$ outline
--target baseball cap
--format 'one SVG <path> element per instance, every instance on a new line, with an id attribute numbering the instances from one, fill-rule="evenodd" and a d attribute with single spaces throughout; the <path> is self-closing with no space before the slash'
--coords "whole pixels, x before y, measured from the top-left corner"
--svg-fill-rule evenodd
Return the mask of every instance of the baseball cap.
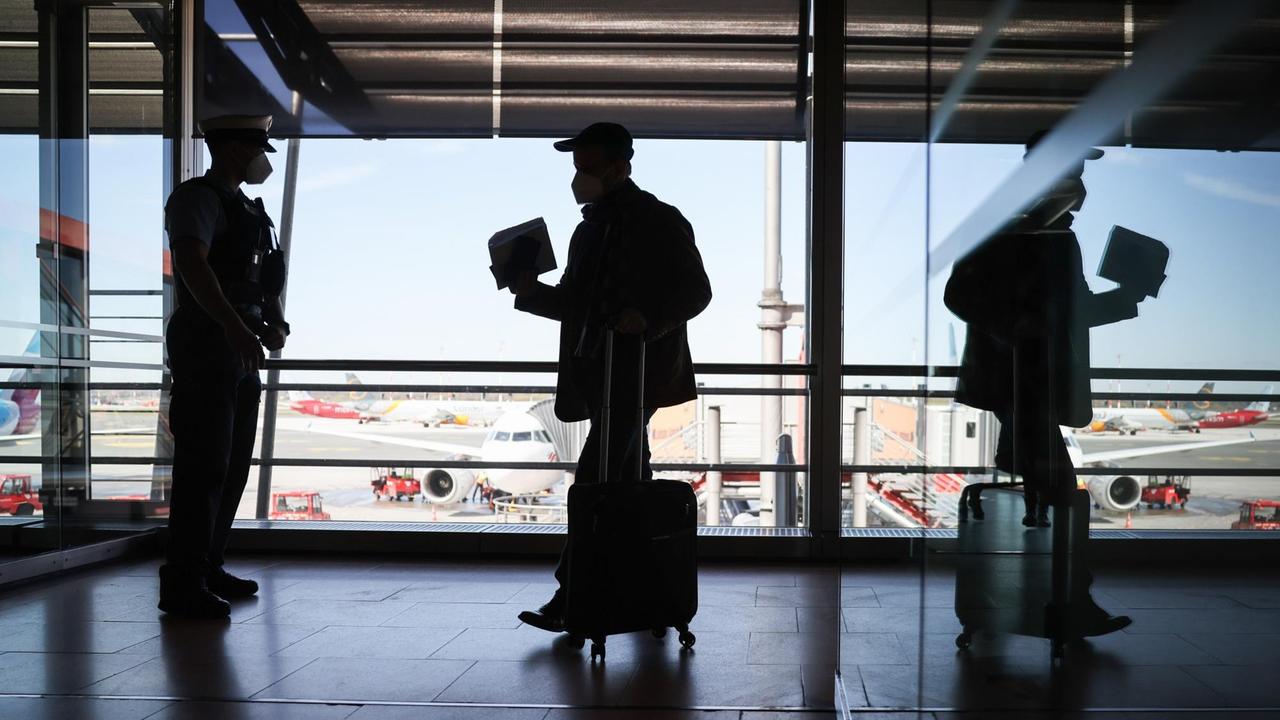
<path id="1" fill-rule="evenodd" d="M 589 125 L 572 138 L 554 143 L 554 148 L 561 152 L 570 152 L 579 147 L 588 146 L 597 146 L 616 153 L 624 158 L 629 159 L 634 155 L 632 134 L 623 126 L 617 123 L 600 122 Z"/>
<path id="2" fill-rule="evenodd" d="M 207 140 L 239 140 L 252 143 L 261 147 L 267 152 L 277 152 L 270 144 L 268 134 L 274 118 L 270 115 L 221 115 L 203 120 L 197 126 Z"/>

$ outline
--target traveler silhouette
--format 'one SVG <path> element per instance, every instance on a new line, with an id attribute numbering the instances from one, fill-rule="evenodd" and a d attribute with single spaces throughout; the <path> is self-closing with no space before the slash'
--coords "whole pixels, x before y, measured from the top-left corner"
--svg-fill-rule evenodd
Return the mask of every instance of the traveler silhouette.
<path id="1" fill-rule="evenodd" d="M 1092 420 L 1089 331 L 1093 327 L 1137 317 L 1137 305 L 1145 296 L 1143 289 L 1123 286 L 1105 293 L 1092 293 L 1083 275 L 1080 246 L 1071 225 L 1086 196 L 1082 162 L 997 233 L 957 262 L 945 290 L 944 303 L 967 324 L 967 337 L 958 377 L 956 400 L 968 405 L 992 411 L 1002 423 L 995 463 L 1000 470 L 1022 476 L 1025 484 L 1025 525 L 1047 527 L 1049 501 L 1053 492 L 1076 489 L 1075 473 L 1059 426 L 1083 427 Z M 1045 131 L 1036 132 L 1026 143 L 1027 154 L 1044 137 Z M 1103 151 L 1091 148 L 1084 159 L 1102 158 Z"/>
<path id="2" fill-rule="evenodd" d="M 1000 470 L 1023 477 L 1026 527 L 1049 527 L 1049 507 L 1053 505 L 1060 532 L 1055 532 L 1054 584 L 1066 587 L 1066 597 L 1058 598 L 1055 637 L 1105 634 L 1129 625 L 1129 618 L 1110 616 L 1089 597 L 1090 574 L 1081 562 L 1072 567 L 1062 558 L 1077 535 L 1087 538 L 1087 503 L 1071 503 L 1077 492 L 1076 477 L 1060 426 L 1082 427 L 1092 421 L 1089 328 L 1137 317 L 1137 305 L 1150 290 L 1136 283 L 1102 293 L 1092 293 L 1083 274 L 1080 247 L 1071 225 L 1086 196 L 1083 161 L 995 234 L 958 261 L 946 286 L 944 303 L 967 324 L 967 336 L 958 377 L 956 399 L 965 404 L 994 412 L 1001 424 L 995 463 Z M 1040 130 L 1026 142 L 1027 156 L 1046 133 Z M 1104 153 L 1092 148 L 1083 159 L 1096 160 Z"/>
<path id="3" fill-rule="evenodd" d="M 607 331 L 616 331 L 612 406 L 619 410 L 610 415 L 608 476 L 622 479 L 623 469 L 636 467 L 636 453 L 641 453 L 641 480 L 652 480 L 646 427 L 637 428 L 638 378 L 624 369 L 639 366 L 641 342 L 646 350 L 643 401 L 645 426 L 656 408 L 678 405 L 697 397 L 685 325 L 711 302 L 710 284 L 695 244 L 692 227 L 676 208 L 643 191 L 631 180 L 632 136 L 621 124 L 596 123 L 554 146 L 557 151 L 572 152 L 576 174 L 570 188 L 584 215 L 571 238 L 564 275 L 554 287 L 538 282 L 533 272 L 523 272 L 510 287 L 517 309 L 561 322 L 558 372 L 555 415 L 566 422 L 591 419 L 590 430 L 577 463 L 574 483 L 598 483 L 604 375 L 603 349 Z M 563 632 L 569 550 L 567 541 L 555 574 L 560 587 L 541 609 L 519 613 L 522 622 L 551 632 Z"/>

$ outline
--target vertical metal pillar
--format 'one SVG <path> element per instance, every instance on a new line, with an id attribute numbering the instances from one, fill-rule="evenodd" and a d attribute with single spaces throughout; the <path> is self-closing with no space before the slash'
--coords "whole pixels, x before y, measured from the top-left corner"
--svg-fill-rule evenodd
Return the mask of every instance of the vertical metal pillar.
<path id="1" fill-rule="evenodd" d="M 43 1 L 36 6 L 39 13 L 40 235 L 38 250 L 40 272 L 41 324 L 59 328 L 46 333 L 41 343 L 41 356 L 75 361 L 89 361 L 88 310 L 88 55 L 87 12 L 82 6 Z M 62 511 L 74 508 L 79 500 L 87 498 L 89 461 L 88 368 L 65 367 L 60 364 L 55 374 L 57 387 L 41 392 L 42 488 L 47 522 L 56 522 Z"/>
<path id="2" fill-rule="evenodd" d="M 840 495 L 842 354 L 844 139 L 844 86 L 846 1 L 842 0 L 820 0 L 814 4 L 814 73 L 810 147 L 811 211 L 809 254 L 808 350 L 816 369 L 811 384 L 809 416 L 810 438 L 809 449 L 810 479 L 806 496 L 815 556 L 836 557 L 840 532 Z"/>
<path id="3" fill-rule="evenodd" d="M 764 271 L 762 297 L 758 304 L 761 309 L 762 363 L 768 365 L 781 364 L 786 308 L 781 289 L 781 142 L 771 140 L 765 144 L 766 153 L 765 174 Z M 776 454 L 774 447 L 782 430 L 782 407 L 780 395 L 763 395 L 761 399 L 761 431 L 760 442 L 762 463 L 772 463 Z M 775 509 L 778 504 L 775 472 L 761 472 L 760 477 L 760 526 L 773 526 L 777 524 Z M 761 378 L 764 389 L 782 389 L 782 376 L 768 375 Z"/>
<path id="4" fill-rule="evenodd" d="M 707 462 L 714 465 L 722 463 L 721 440 L 721 406 L 708 406 L 707 411 Z M 720 526 L 721 504 L 722 474 L 721 470 L 710 470 L 707 475 L 706 508 L 706 526 Z"/>
<path id="5" fill-rule="evenodd" d="M 855 465 L 864 466 L 870 463 L 871 451 L 871 429 L 867 407 L 857 407 L 854 416 L 854 446 L 853 461 Z M 868 472 L 858 471 L 852 474 L 852 527 L 861 528 L 867 527 L 868 485 Z"/>
<path id="6" fill-rule="evenodd" d="M 279 383 L 280 371 L 274 368 L 267 371 L 267 387 L 264 399 L 262 440 L 255 514 L 257 519 L 265 519 L 268 514 L 272 482 L 275 432 L 277 416 L 278 391 L 273 388 Z M 300 138 L 294 137 L 288 140 L 280 225 L 279 241 L 287 266 L 289 261 L 294 217 L 300 144 Z M 301 94 L 295 91 L 293 95 L 292 110 L 294 117 L 300 118 L 303 105 Z M 280 301 L 282 309 L 286 304 L 288 285 L 287 281 L 281 292 Z M 270 356 L 272 360 L 281 358 L 281 350 L 271 351 Z"/>

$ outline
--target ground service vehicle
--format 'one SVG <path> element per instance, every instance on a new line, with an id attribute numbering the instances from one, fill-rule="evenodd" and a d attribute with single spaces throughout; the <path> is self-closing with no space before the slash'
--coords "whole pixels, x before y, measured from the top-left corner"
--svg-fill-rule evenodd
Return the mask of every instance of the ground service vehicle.
<path id="1" fill-rule="evenodd" d="M 1149 508 L 1157 506 L 1164 508 L 1171 508 L 1175 506 L 1185 508 L 1187 500 L 1190 494 L 1190 479 L 1186 476 L 1149 476 L 1146 487 L 1142 490 L 1141 501 Z"/>
<path id="2" fill-rule="evenodd" d="M 375 500 L 386 498 L 395 501 L 407 500 L 412 502 L 422 492 L 421 481 L 414 478 L 412 469 L 399 470 L 391 468 L 375 468 L 373 472 L 374 478 L 371 483 Z"/>
<path id="3" fill-rule="evenodd" d="M 1280 501 L 1260 499 L 1243 503 L 1241 507 L 1240 518 L 1231 524 L 1232 529 L 1257 530 L 1280 530 Z"/>
<path id="4" fill-rule="evenodd" d="M 35 511 L 42 509 L 42 503 L 38 496 L 38 491 L 32 488 L 31 475 L 0 474 L 0 512 L 12 515 L 33 515 Z"/>
<path id="5" fill-rule="evenodd" d="M 328 520 L 332 517 L 322 509 L 322 499 L 318 492 L 308 490 L 276 492 L 272 493 L 270 519 L 291 520 Z"/>

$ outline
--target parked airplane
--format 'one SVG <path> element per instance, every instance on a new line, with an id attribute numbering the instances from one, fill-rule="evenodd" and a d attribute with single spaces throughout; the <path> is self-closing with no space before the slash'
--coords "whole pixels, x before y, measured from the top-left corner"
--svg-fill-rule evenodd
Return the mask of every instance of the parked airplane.
<path id="1" fill-rule="evenodd" d="M 1255 425 L 1267 421 L 1270 417 L 1270 401 L 1259 401 L 1249 405 L 1242 409 L 1208 413 L 1197 422 L 1198 427 L 1204 429 L 1220 429 L 1245 427 Z M 1264 390 L 1264 394 L 1271 394 L 1274 386 L 1267 386 Z"/>
<path id="2" fill-rule="evenodd" d="M 1202 405 L 1208 407 L 1208 400 L 1201 402 L 1181 402 L 1170 408 L 1094 408 L 1094 417 L 1088 428 L 1089 432 L 1097 433 L 1106 432 L 1134 435 L 1143 430 L 1183 430 L 1198 432 L 1201 427 L 1198 423 L 1199 418 L 1204 416 L 1204 410 L 1197 409 Z M 1214 382 L 1207 382 L 1199 391 L 1200 395 L 1207 396 L 1213 394 Z"/>
<path id="3" fill-rule="evenodd" d="M 505 413 L 495 421 L 484 441 L 479 447 L 459 444 L 401 437 L 382 433 L 345 430 L 335 426 L 310 423 L 298 429 L 326 435 L 447 453 L 450 460 L 474 460 L 497 463 L 557 462 L 559 458 L 552 439 L 540 421 L 526 410 L 513 410 Z M 513 494 L 537 493 L 550 488 L 563 480 L 564 471 L 553 469 L 524 469 L 494 468 L 481 471 L 491 488 L 504 493 Z M 423 482 L 423 494 L 428 502 L 445 504 L 458 502 L 468 494 L 476 481 L 476 473 L 468 468 L 433 468 L 428 471 Z"/>
<path id="4" fill-rule="evenodd" d="M 1175 444 L 1165 444 L 1085 454 L 1069 428 L 1062 428 L 1063 434 L 1072 463 L 1076 468 L 1113 466 L 1117 461 L 1201 449 L 1254 442 L 1256 438 L 1252 434 L 1248 437 L 1209 441 L 1197 441 Z M 1080 476 L 1080 481 L 1088 490 L 1095 504 L 1105 512 L 1125 512 L 1137 506 L 1141 500 L 1142 484 L 1135 476 L 1125 474 L 1118 469 L 1117 475 Z"/>
<path id="5" fill-rule="evenodd" d="M 513 407 L 511 403 L 494 401 L 440 400 L 401 400 L 369 399 L 366 390 L 353 389 L 350 400 L 338 402 L 318 400 L 301 391 L 290 391 L 291 408 L 298 412 L 323 418 L 356 419 L 361 423 L 372 422 L 413 422 L 429 427 L 452 425 L 489 426 Z M 363 384 L 354 373 L 346 373 L 347 383 L 358 388 Z"/>
<path id="6" fill-rule="evenodd" d="M 320 400 L 313 397 L 308 392 L 295 390 L 289 392 L 290 408 L 297 412 L 322 418 L 337 419 L 350 419 L 359 420 L 361 416 L 361 411 L 345 403 Z"/>
<path id="7" fill-rule="evenodd" d="M 0 440 L 11 441 L 38 437 L 35 433 L 39 423 L 40 413 L 40 390 L 36 388 L 0 388 Z M 24 356 L 36 357 L 40 356 L 40 334 L 35 333 L 24 352 Z M 20 383 L 27 380 L 27 369 L 16 369 L 11 371 L 7 379 L 8 383 Z"/>

